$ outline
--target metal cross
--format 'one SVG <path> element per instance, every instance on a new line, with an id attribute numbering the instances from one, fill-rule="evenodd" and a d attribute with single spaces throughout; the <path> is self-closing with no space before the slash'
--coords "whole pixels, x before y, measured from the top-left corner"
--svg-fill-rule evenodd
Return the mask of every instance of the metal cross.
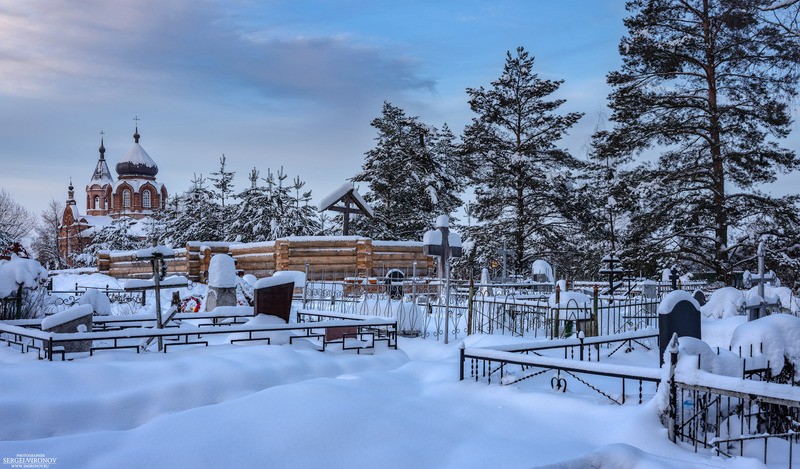
<path id="1" fill-rule="evenodd" d="M 138 121 L 139 123 L 140 119 L 138 116 L 135 116 L 133 119 L 135 122 L 138 127 Z"/>

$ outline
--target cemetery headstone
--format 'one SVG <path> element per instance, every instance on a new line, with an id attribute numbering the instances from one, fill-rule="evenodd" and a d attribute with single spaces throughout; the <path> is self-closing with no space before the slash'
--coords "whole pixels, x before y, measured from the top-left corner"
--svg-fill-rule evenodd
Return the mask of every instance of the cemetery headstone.
<path id="1" fill-rule="evenodd" d="M 236 274 L 235 260 L 232 257 L 224 254 L 218 254 L 213 256 L 209 264 L 208 287 L 208 292 L 206 302 L 206 311 L 212 311 L 218 306 L 234 306 L 237 304 L 236 293 L 236 289 L 238 278 Z"/>
<path id="2" fill-rule="evenodd" d="M 701 307 L 705 305 L 707 301 L 704 293 L 700 290 L 696 290 L 693 294 L 693 297 L 698 303 Z"/>
<path id="3" fill-rule="evenodd" d="M 675 333 L 679 337 L 690 337 L 701 339 L 700 306 L 692 295 L 685 291 L 675 290 L 665 296 L 658 308 L 660 365 L 664 363 L 663 358 L 670 339 Z"/>
<path id="4" fill-rule="evenodd" d="M 46 332 L 63 333 L 92 332 L 93 319 L 93 310 L 92 306 L 87 304 L 75 306 L 64 311 L 54 314 L 43 319 L 41 325 L 41 330 Z M 55 347 L 64 347 L 64 352 L 86 352 L 90 351 L 92 344 L 92 340 L 83 340 L 79 341 L 72 341 L 66 342 L 56 341 L 52 342 Z"/>
<path id="5" fill-rule="evenodd" d="M 292 278 L 282 277 L 270 277 L 261 279 L 256 282 L 254 290 L 254 315 L 263 314 L 279 317 L 288 323 L 290 320 L 291 306 L 294 289 L 294 282 Z"/>

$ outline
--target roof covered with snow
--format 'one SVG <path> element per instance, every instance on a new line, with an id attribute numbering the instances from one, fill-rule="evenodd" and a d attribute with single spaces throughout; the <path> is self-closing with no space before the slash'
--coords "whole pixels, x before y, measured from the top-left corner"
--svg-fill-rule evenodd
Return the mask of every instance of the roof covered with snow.
<path id="1" fill-rule="evenodd" d="M 339 202 L 349 198 L 351 202 L 355 204 L 364 214 L 370 217 L 374 217 L 374 212 L 372 208 L 363 198 L 351 183 L 346 183 L 323 199 L 320 203 L 319 211 L 329 210 Z"/>
<path id="2" fill-rule="evenodd" d="M 129 176 L 136 176 L 155 177 L 158 172 L 158 168 L 155 162 L 141 146 L 137 141 L 122 159 L 116 164 L 116 172 L 120 177 Z"/>

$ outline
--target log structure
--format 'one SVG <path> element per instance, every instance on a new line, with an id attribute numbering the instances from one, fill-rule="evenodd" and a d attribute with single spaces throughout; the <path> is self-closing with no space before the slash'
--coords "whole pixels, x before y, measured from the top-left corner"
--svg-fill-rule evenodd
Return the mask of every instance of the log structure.
<path id="1" fill-rule="evenodd" d="M 340 237 L 289 237 L 267 242 L 247 243 L 202 242 L 190 241 L 184 249 L 176 250 L 176 257 L 167 261 L 168 274 L 186 275 L 192 281 L 206 282 L 210 258 L 216 254 L 228 254 L 236 260 L 237 270 L 244 274 L 251 274 L 259 278 L 270 276 L 276 271 L 290 270 L 305 271 L 308 262 L 309 280 L 340 280 L 352 277 L 383 277 L 393 270 L 399 270 L 410 277 L 416 267 L 416 276 L 423 277 L 433 275 L 435 266 L 432 258 L 423 254 L 421 242 L 396 241 L 381 241 L 355 236 Z M 149 261 L 136 259 L 135 251 L 108 252 L 100 251 L 97 258 L 98 272 L 120 278 L 148 278 L 153 276 Z"/>

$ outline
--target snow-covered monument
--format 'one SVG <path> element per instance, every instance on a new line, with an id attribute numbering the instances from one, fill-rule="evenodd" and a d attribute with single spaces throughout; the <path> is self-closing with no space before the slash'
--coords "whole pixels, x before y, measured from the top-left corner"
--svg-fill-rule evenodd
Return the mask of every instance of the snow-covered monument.
<path id="1" fill-rule="evenodd" d="M 133 134 L 134 144 L 126 154 L 116 165 L 117 181 L 112 176 L 105 158 L 105 150 L 103 136 L 99 149 L 99 158 L 89 181 L 86 185 L 86 199 L 85 212 L 81 213 L 75 196 L 74 187 L 71 180 L 68 189 L 68 197 L 59 230 L 59 249 L 64 259 L 71 259 L 73 253 L 79 253 L 89 243 L 96 232 L 108 225 L 115 219 L 122 217 L 130 217 L 133 221 L 129 231 L 134 234 L 144 236 L 145 219 L 157 208 L 163 207 L 167 199 L 168 193 L 165 185 L 157 181 L 158 167 L 155 162 L 139 143 L 140 136 L 137 125 Z"/>

